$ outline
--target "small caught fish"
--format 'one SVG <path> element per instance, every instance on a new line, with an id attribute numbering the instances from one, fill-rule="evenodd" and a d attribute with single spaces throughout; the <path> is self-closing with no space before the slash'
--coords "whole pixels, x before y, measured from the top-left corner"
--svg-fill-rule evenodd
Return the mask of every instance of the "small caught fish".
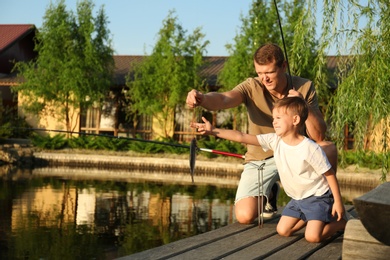
<path id="1" fill-rule="evenodd" d="M 196 155 L 197 149 L 196 138 L 194 138 L 191 140 L 190 147 L 190 162 L 189 160 L 190 168 L 190 172 L 192 180 L 192 183 L 194 183 L 194 173 L 195 167 Z"/>

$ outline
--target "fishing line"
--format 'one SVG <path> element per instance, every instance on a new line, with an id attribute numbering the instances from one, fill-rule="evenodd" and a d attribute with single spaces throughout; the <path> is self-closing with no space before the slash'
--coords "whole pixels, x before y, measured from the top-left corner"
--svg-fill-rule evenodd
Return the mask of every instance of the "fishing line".
<path id="1" fill-rule="evenodd" d="M 15 129 L 24 130 L 37 131 L 41 131 L 51 133 L 49 132 L 58 133 L 64 133 L 81 135 L 90 136 L 103 137 L 117 139 L 122 139 L 126 140 L 144 142 L 156 144 L 172 146 L 182 148 L 190 148 L 190 145 L 177 144 L 173 143 L 161 142 L 163 141 L 148 140 L 137 138 L 118 136 L 109 135 L 105 134 L 96 134 L 92 133 L 78 132 L 62 130 L 47 129 L 41 128 L 22 128 L 21 128 L 16 127 L 11 129 Z M 244 155 L 227 152 L 223 151 L 210 149 L 206 148 L 202 148 L 196 147 L 196 150 L 212 153 L 222 155 L 235 157 L 240 158 L 245 158 L 245 156 Z"/>
<path id="2" fill-rule="evenodd" d="M 264 223 L 264 207 L 263 203 L 264 203 L 263 199 L 264 197 L 263 178 L 263 171 L 265 164 L 265 163 L 258 165 L 254 163 L 250 162 L 247 163 L 257 168 L 258 172 L 258 200 L 257 198 L 258 206 L 258 224 L 259 228 L 262 228 Z"/>
<path id="3" fill-rule="evenodd" d="M 289 77 L 292 86 L 292 77 L 290 69 L 288 57 L 285 43 L 283 31 L 282 27 L 279 13 L 277 5 L 276 0 L 274 0 L 274 3 L 277 15 L 279 27 L 280 29 L 284 51 L 287 64 L 287 66 Z"/>
<path id="4" fill-rule="evenodd" d="M 193 129 L 194 135 L 193 139 L 191 140 L 190 147 L 190 161 L 189 159 L 190 165 L 190 171 L 192 182 L 193 184 L 194 182 L 194 173 L 195 169 L 196 155 L 198 148 L 197 149 L 196 138 L 196 131 L 197 130 Z M 201 114 L 200 106 L 199 108 L 197 105 L 193 111 L 192 120 L 194 123 L 198 121 L 199 114 Z"/>

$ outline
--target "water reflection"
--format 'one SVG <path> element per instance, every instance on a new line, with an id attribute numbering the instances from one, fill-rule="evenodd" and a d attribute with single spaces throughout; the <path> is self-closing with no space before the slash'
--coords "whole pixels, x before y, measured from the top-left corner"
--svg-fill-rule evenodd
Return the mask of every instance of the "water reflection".
<path id="1" fill-rule="evenodd" d="M 234 221 L 233 208 L 234 188 L 223 188 L 212 186 L 188 186 L 175 184 L 143 183 L 107 180 L 73 180 L 68 178 L 36 176 L 31 172 L 24 172 L 2 175 L 0 197 L 0 223 L 1 227 L 0 244 L 0 259 L 24 258 L 35 259 L 70 259 L 81 258 L 110 259 L 148 249 L 196 234 L 224 226 Z"/>
<path id="2" fill-rule="evenodd" d="M 82 178 L 74 176 L 68 172 L 61 172 L 54 168 L 50 176 L 23 170 L 13 170 L 2 173 L 0 183 L 0 259 L 57 259 L 111 259 L 141 251 L 224 226 L 235 221 L 233 203 L 236 187 L 221 187 L 209 185 L 196 186 L 153 182 L 142 182 L 124 178 L 117 182 L 114 177 L 105 180 L 101 175 L 98 181 L 94 178 Z M 351 203 L 352 199 L 369 191 L 371 187 L 341 187 L 345 203 Z M 282 191 L 278 203 L 282 206 L 289 202 L 287 197 Z"/>

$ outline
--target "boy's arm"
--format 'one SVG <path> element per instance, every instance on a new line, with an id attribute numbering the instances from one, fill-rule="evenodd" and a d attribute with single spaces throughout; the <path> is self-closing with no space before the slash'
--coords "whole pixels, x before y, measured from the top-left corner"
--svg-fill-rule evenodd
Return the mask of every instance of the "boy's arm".
<path id="1" fill-rule="evenodd" d="M 191 123 L 191 127 L 196 128 L 198 132 L 202 134 L 203 135 L 213 135 L 217 137 L 236 142 L 254 145 L 260 146 L 256 136 L 254 135 L 246 134 L 236 130 L 232 130 L 215 128 L 211 125 L 209 121 L 203 117 L 202 118 L 202 119 L 204 123 Z"/>
<path id="2" fill-rule="evenodd" d="M 334 217 L 336 212 L 338 216 L 338 221 L 342 219 L 342 218 L 345 213 L 344 205 L 343 204 L 340 190 L 338 182 L 335 173 L 332 168 L 325 173 L 324 174 L 325 176 L 332 192 L 334 200 L 334 204 L 332 210 L 332 214 Z"/>

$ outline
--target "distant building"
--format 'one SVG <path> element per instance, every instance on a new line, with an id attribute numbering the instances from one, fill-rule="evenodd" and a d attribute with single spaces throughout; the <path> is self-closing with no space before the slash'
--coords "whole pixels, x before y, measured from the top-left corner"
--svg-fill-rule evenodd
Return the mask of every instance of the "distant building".
<path id="1" fill-rule="evenodd" d="M 114 55 L 115 67 L 113 78 L 114 85 L 110 87 L 110 93 L 107 93 L 107 100 L 99 106 L 87 108 L 77 108 L 79 117 L 77 121 L 79 123 L 74 131 L 79 132 L 94 133 L 98 134 L 102 133 L 110 135 L 135 137 L 137 135 L 145 139 L 154 139 L 159 137 L 161 131 L 152 116 L 139 116 L 133 120 L 128 120 L 117 99 L 111 97 L 118 97 L 123 90 L 127 88 L 126 83 L 126 77 L 132 70 L 131 65 L 142 62 L 144 56 L 134 55 Z M 12 71 L 15 62 L 22 61 L 26 62 L 34 59 L 38 55 L 34 50 L 34 40 L 37 30 L 34 25 L 28 24 L 0 24 L 0 89 L 3 106 L 14 107 L 20 116 L 26 116 L 21 107 L 24 98 L 12 94 L 11 89 L 14 86 L 19 84 L 23 79 L 18 78 L 16 72 Z M 228 58 L 225 56 L 209 56 L 204 58 L 205 64 L 201 70 L 200 76 L 206 79 L 206 85 L 210 91 L 217 91 L 220 87 L 217 80 L 219 74 Z M 173 138 L 179 141 L 188 141 L 193 137 L 194 133 L 189 127 L 189 123 L 195 116 L 193 110 L 183 109 L 175 114 L 172 118 L 174 127 L 171 133 Z M 54 118 L 37 119 L 33 120 L 29 117 L 27 120 L 32 128 L 41 128 L 59 130 L 64 130 L 60 123 Z M 213 121 L 217 123 L 226 120 L 230 115 L 225 111 L 211 112 Z M 337 66 L 338 57 L 334 56 L 328 56 L 328 68 L 330 72 L 334 72 Z M 353 137 L 346 131 L 347 142 L 353 142 Z M 336 88 L 338 82 L 332 82 L 331 87 Z M 245 125 L 241 130 L 245 131 Z M 346 149 L 352 147 L 347 145 Z"/>
<path id="2" fill-rule="evenodd" d="M 15 99 L 11 92 L 11 87 L 17 85 L 19 80 L 16 76 L 16 72 L 13 72 L 14 62 L 23 61 L 29 61 L 37 57 L 37 53 L 34 50 L 34 39 L 36 32 L 35 26 L 31 24 L 0 24 L 0 88 L 2 100 L 4 106 L 17 106 L 17 99 Z"/>

